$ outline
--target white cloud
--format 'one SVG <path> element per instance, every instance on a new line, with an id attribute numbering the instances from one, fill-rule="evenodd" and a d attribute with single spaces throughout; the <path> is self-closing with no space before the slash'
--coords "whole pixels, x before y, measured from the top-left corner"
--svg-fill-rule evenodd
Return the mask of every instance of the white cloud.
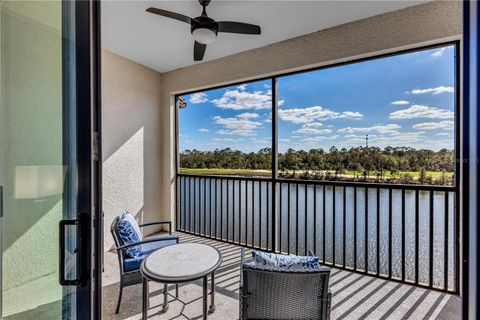
<path id="1" fill-rule="evenodd" d="M 232 118 L 224 118 L 217 116 L 213 118 L 215 124 L 225 127 L 217 132 L 218 134 L 227 135 L 252 136 L 256 136 L 255 130 L 261 127 L 262 123 L 239 117 L 239 116 Z"/>
<path id="2" fill-rule="evenodd" d="M 246 112 L 248 113 L 244 113 L 237 115 L 238 118 L 243 119 L 251 119 L 258 118 L 259 116 L 259 114 L 255 113 L 250 113 Z"/>
<path id="3" fill-rule="evenodd" d="M 243 84 L 241 85 L 240 85 L 236 88 L 241 91 L 245 91 L 247 87 L 247 84 Z"/>
<path id="4" fill-rule="evenodd" d="M 363 116 L 364 115 L 359 112 L 345 111 L 344 113 L 343 111 L 340 117 L 343 118 L 362 118 Z"/>
<path id="5" fill-rule="evenodd" d="M 206 102 L 208 101 L 207 94 L 202 92 L 198 92 L 200 93 L 195 93 L 190 95 L 189 102 L 193 104 L 197 104 Z"/>
<path id="6" fill-rule="evenodd" d="M 436 130 L 440 129 L 445 130 L 453 130 L 454 128 L 454 121 L 442 121 L 438 122 L 430 122 L 420 123 L 413 125 L 414 130 L 415 129 L 424 130 Z"/>
<path id="7" fill-rule="evenodd" d="M 253 130 L 243 129 L 234 129 L 230 130 L 220 129 L 222 130 L 218 130 L 216 133 L 223 135 L 229 135 L 248 136 L 255 136 L 256 134 Z"/>
<path id="8" fill-rule="evenodd" d="M 330 133 L 333 131 L 330 129 L 320 129 L 305 127 L 303 127 L 299 129 L 293 132 L 296 132 L 294 133 L 311 134 L 319 134 Z"/>
<path id="9" fill-rule="evenodd" d="M 295 131 L 292 132 L 296 133 L 307 134 L 313 134 L 311 135 L 317 134 L 321 134 L 330 133 L 333 131 L 330 129 L 318 129 L 323 126 L 323 124 L 318 122 L 313 122 L 311 123 L 307 123 L 303 124 L 301 128 Z"/>
<path id="10" fill-rule="evenodd" d="M 426 94 L 430 93 L 436 95 L 436 94 L 445 93 L 453 93 L 454 91 L 454 87 L 446 86 L 439 86 L 439 87 L 423 89 L 415 89 L 410 92 L 413 94 Z"/>
<path id="11" fill-rule="evenodd" d="M 444 52 L 447 48 L 448 47 L 444 47 L 440 49 L 435 51 L 435 52 L 430 55 L 433 57 L 438 57 L 442 56 Z"/>
<path id="12" fill-rule="evenodd" d="M 315 122 L 311 123 L 307 123 L 302 126 L 304 128 L 318 128 L 323 126 L 323 124 L 318 122 Z"/>
<path id="13" fill-rule="evenodd" d="M 448 119 L 453 118 L 454 114 L 453 111 L 432 107 L 421 105 L 414 105 L 406 109 L 398 110 L 394 112 L 390 113 L 389 119 L 415 119 L 419 118 L 440 119 Z"/>
<path id="14" fill-rule="evenodd" d="M 398 100 L 391 102 L 391 104 L 396 105 L 405 105 L 410 103 L 409 101 L 403 100 Z"/>
<path id="15" fill-rule="evenodd" d="M 397 124 L 389 124 L 385 125 L 377 125 L 370 127 L 349 127 L 338 129 L 338 132 L 347 133 L 367 133 L 373 131 L 375 131 L 383 134 L 392 133 L 396 133 L 398 128 L 399 129 L 401 128 L 401 126 Z"/>
<path id="16" fill-rule="evenodd" d="M 435 134 L 438 136 L 449 136 L 452 134 L 444 132 L 440 132 L 440 133 Z"/>
<path id="17" fill-rule="evenodd" d="M 197 130 L 200 132 L 210 132 L 210 130 L 206 128 L 201 128 Z"/>
<path id="18" fill-rule="evenodd" d="M 260 90 L 251 92 L 246 91 L 247 85 L 241 85 L 235 89 L 226 91 L 221 98 L 212 100 L 215 106 L 226 109 L 241 110 L 246 110 L 251 109 L 255 110 L 266 109 L 271 109 L 272 105 L 272 93 L 271 89 L 266 90 L 264 91 Z M 279 106 L 283 105 L 284 101 L 282 100 L 278 101 Z"/>
<path id="19" fill-rule="evenodd" d="M 238 142 L 244 140 L 240 138 L 239 139 L 225 138 L 224 138 L 213 138 L 212 141 L 221 142 Z"/>
<path id="20" fill-rule="evenodd" d="M 332 135 L 334 136 L 318 136 L 307 138 L 302 141 L 307 142 L 321 142 L 325 140 L 333 140 L 338 138 L 340 136 L 336 135 Z"/>
<path id="21" fill-rule="evenodd" d="M 302 124 L 311 123 L 317 121 L 323 121 L 331 119 L 342 118 L 347 118 L 358 119 L 363 117 L 362 113 L 349 111 L 343 112 L 336 112 L 329 109 L 318 106 L 312 106 L 314 107 L 303 108 L 283 109 L 279 109 L 278 112 L 279 118 L 284 121 L 292 122 L 298 124 Z"/>

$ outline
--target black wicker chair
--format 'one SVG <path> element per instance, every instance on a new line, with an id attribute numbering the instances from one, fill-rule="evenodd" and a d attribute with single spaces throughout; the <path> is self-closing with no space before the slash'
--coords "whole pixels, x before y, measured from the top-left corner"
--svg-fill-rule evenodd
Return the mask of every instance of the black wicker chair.
<path id="1" fill-rule="evenodd" d="M 290 271 L 264 266 L 256 266 L 252 263 L 245 263 L 244 256 L 244 251 L 242 248 L 241 259 L 240 290 L 240 319 L 244 320 L 249 319 L 330 319 L 331 294 L 329 288 L 330 269 L 321 267 L 323 268 L 313 271 Z"/>
<path id="2" fill-rule="evenodd" d="M 157 249 L 170 245 L 178 243 L 179 239 L 177 235 L 172 235 L 171 222 L 165 221 L 147 223 L 139 225 L 140 228 L 148 226 L 164 224 L 168 224 L 169 228 L 169 235 L 152 237 L 145 238 L 138 242 L 129 244 L 125 244 L 121 239 L 118 232 L 118 224 L 120 220 L 120 217 L 116 217 L 111 225 L 111 232 L 115 243 L 120 269 L 120 284 L 119 295 L 116 309 L 116 313 L 118 314 L 122 298 L 123 288 L 133 285 L 142 283 L 142 276 L 139 270 L 141 263 L 146 256 Z M 141 244 L 142 246 L 142 254 L 138 259 L 130 258 L 126 253 L 126 249 Z M 177 296 L 178 294 L 178 286 L 177 288 Z"/>

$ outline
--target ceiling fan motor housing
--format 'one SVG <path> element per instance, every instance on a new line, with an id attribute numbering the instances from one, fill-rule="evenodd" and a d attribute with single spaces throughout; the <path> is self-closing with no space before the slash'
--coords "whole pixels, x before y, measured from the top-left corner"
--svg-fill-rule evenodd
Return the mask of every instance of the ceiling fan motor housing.
<path id="1" fill-rule="evenodd" d="M 217 36 L 218 32 L 218 23 L 214 20 L 206 16 L 201 16 L 194 19 L 193 20 L 191 26 L 191 31 L 192 35 L 193 33 L 196 29 L 202 28 L 212 30 Z"/>

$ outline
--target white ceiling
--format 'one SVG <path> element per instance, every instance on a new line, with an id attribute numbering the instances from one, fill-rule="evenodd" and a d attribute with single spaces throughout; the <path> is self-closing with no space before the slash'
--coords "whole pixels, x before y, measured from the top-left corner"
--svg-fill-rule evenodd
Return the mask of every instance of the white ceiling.
<path id="1" fill-rule="evenodd" d="M 395 1 L 389 0 L 377 1 L 256 1 L 213 0 L 207 8 L 208 15 L 217 21 L 226 20 L 259 24 L 263 30 L 261 36 L 226 34 L 220 34 L 214 43 L 208 46 L 204 61 L 215 59 L 280 41 L 371 16 L 397 10 L 422 3 L 427 1 Z M 103 48 L 160 72 L 166 72 L 197 63 L 193 61 L 193 42 L 188 24 L 145 12 L 145 9 L 152 6 L 194 17 L 200 15 L 201 8 L 197 0 L 157 1 L 102 1 L 102 40 Z"/>

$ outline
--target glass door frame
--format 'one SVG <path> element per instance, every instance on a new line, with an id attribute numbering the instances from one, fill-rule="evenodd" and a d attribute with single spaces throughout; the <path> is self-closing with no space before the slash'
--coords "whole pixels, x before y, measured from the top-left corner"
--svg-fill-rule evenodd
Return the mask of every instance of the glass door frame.
<path id="1" fill-rule="evenodd" d="M 78 251 L 76 274 L 78 278 L 70 282 L 66 287 L 75 287 L 75 313 L 76 319 L 101 319 L 101 282 L 103 242 L 102 236 L 101 161 L 101 83 L 100 7 L 100 0 L 72 0 L 63 2 L 62 6 L 62 28 L 64 33 L 63 42 L 63 56 L 64 128 L 64 162 L 75 161 L 76 173 L 66 185 L 73 184 L 77 187 L 69 195 L 67 188 L 66 196 L 76 203 L 76 219 L 60 221 L 59 228 L 66 223 L 78 223 L 77 235 L 76 239 Z M 65 243 L 59 243 L 59 250 L 63 253 Z M 59 261 L 60 268 L 64 267 L 65 261 Z M 75 41 L 69 41 L 73 37 Z M 62 278 L 58 281 L 64 282 Z"/>

